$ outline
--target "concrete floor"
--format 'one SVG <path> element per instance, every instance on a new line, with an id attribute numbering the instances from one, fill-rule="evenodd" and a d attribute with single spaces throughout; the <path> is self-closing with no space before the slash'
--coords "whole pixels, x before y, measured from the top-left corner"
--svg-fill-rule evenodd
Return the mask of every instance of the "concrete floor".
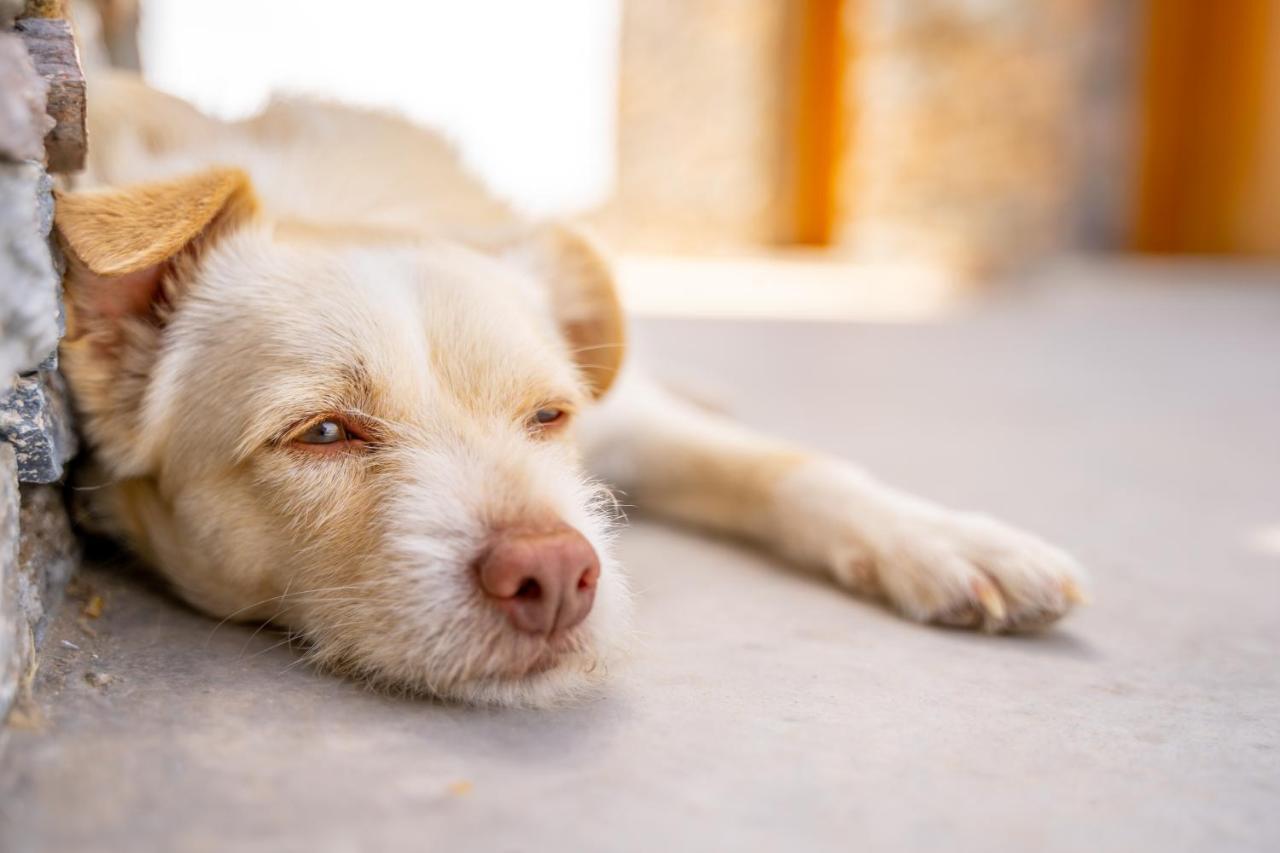
<path id="1" fill-rule="evenodd" d="M 1 850 L 513 850 L 858 849 L 1211 851 L 1280 849 L 1280 294 L 1280 272 L 1209 267 L 1101 266 L 1075 263 L 944 324 L 890 326 L 649 321 L 641 331 L 659 363 L 716 386 L 745 419 L 862 461 L 893 482 L 960 505 L 994 511 L 1068 546 L 1094 571 L 1096 603 L 1041 637 L 997 638 L 916 627 L 740 548 L 641 523 L 625 534 L 621 548 L 640 590 L 641 645 L 606 697 L 574 710 L 540 713 L 479 710 L 384 698 L 301 666 L 273 633 L 213 624 L 127 572 L 90 566 L 83 578 L 107 603 L 86 634 L 74 598 L 48 640 L 34 700 L 45 720 L 10 730 L 0 785 Z"/>

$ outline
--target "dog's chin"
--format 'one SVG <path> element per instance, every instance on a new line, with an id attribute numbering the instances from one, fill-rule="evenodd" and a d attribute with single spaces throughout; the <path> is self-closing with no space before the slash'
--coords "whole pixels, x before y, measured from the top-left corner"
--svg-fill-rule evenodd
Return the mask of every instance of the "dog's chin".
<path id="1" fill-rule="evenodd" d="M 600 696 L 608 679 L 608 667 L 605 661 L 582 651 L 570 654 L 540 659 L 520 674 L 501 674 L 461 681 L 442 690 L 432 691 L 440 698 L 472 705 L 540 709 L 572 705 Z"/>
<path id="2" fill-rule="evenodd" d="M 441 698 L 475 705 L 532 708 L 544 708 L 570 705 L 598 696 L 602 691 L 608 676 L 612 645 L 601 642 L 584 626 L 568 635 L 545 640 L 520 638 L 518 642 L 506 646 L 505 653 L 493 662 L 487 672 L 430 691 Z"/>
<path id="3" fill-rule="evenodd" d="M 601 695 L 612 665 L 618 661 L 623 644 L 605 641 L 585 630 L 551 640 L 536 639 L 506 635 L 507 641 L 483 668 L 463 677 L 441 678 L 438 670 L 380 666 L 349 651 L 335 654 L 332 647 L 315 649 L 313 660 L 325 669 L 357 679 L 376 689 L 402 695 L 413 695 L 478 706 L 529 708 L 552 708 L 576 704 Z"/>

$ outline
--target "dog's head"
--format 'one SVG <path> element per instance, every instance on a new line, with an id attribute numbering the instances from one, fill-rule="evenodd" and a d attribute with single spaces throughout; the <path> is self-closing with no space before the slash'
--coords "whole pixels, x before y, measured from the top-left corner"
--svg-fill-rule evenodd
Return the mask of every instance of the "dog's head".
<path id="1" fill-rule="evenodd" d="M 87 440 L 110 486 L 97 492 L 109 524 L 167 576 L 181 595 L 214 615 L 279 622 L 305 637 L 318 660 L 385 684 L 466 700 L 544 704 L 579 692 L 597 680 L 626 625 L 625 589 L 608 543 L 609 496 L 583 475 L 573 440 L 575 413 L 607 390 L 620 364 L 623 324 L 607 267 L 585 239 L 566 229 L 545 228 L 489 241 L 482 251 L 439 240 L 297 231 L 260 217 L 249 180 L 236 170 L 214 170 L 178 180 L 129 189 L 61 196 L 56 224 L 70 264 L 66 276 L 68 331 L 61 357 Z"/>

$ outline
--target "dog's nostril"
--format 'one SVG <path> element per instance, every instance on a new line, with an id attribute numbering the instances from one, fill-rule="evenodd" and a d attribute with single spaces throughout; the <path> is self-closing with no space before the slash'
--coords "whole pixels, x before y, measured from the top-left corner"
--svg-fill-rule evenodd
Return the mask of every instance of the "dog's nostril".
<path id="1" fill-rule="evenodd" d="M 527 578 L 518 586 L 514 597 L 531 600 L 540 598 L 542 593 L 541 587 L 537 580 L 532 578 Z"/>

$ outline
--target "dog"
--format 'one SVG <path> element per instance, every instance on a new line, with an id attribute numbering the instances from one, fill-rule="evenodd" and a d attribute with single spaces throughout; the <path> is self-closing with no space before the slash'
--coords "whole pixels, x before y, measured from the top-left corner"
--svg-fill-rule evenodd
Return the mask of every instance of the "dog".
<path id="1" fill-rule="evenodd" d="M 191 604 L 217 618 L 278 624 L 301 639 L 314 662 L 373 684 L 468 703 L 547 707 L 596 693 L 627 645 L 630 605 L 623 573 L 612 553 L 616 488 L 644 512 L 749 541 L 860 596 L 883 600 L 912 620 L 1004 633 L 1048 626 L 1085 599 L 1085 574 L 1064 551 L 985 516 L 954 512 L 885 486 L 854 466 L 752 432 L 670 394 L 625 358 L 626 327 L 606 256 L 592 236 L 569 224 L 523 222 L 472 178 L 438 136 L 389 115 L 308 100 L 279 100 L 245 122 L 219 122 L 129 76 L 99 77 L 90 92 L 90 166 L 84 181 L 57 197 L 56 234 L 67 259 L 64 287 L 68 330 L 59 355 L 89 454 L 81 522 L 126 544 Z"/>

